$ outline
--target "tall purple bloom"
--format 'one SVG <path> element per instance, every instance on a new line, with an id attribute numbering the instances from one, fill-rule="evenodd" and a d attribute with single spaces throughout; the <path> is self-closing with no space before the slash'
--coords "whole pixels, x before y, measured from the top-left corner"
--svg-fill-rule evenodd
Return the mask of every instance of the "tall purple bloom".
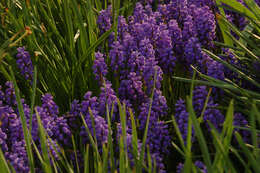
<path id="1" fill-rule="evenodd" d="M 99 13 L 98 19 L 97 21 L 97 25 L 98 23 L 100 30 L 101 28 L 101 33 L 103 33 L 111 28 L 112 24 L 112 15 L 111 17 L 112 6 L 110 6 L 105 10 L 101 10 Z"/>
<path id="2" fill-rule="evenodd" d="M 17 48 L 17 50 L 18 52 L 16 56 L 17 60 L 16 62 L 19 69 L 20 69 L 21 73 L 25 78 L 26 80 L 30 80 L 30 82 L 33 78 L 33 66 L 30 55 L 28 51 L 25 51 L 25 47 L 21 47 Z"/>
<path id="3" fill-rule="evenodd" d="M 213 99 L 210 95 L 203 117 L 203 122 L 206 123 L 206 127 L 207 127 L 209 131 L 211 130 L 207 122 L 208 121 L 214 125 L 214 127 L 220 131 L 222 127 L 224 121 L 224 117 L 220 111 L 216 108 L 219 104 L 214 103 Z M 185 102 L 184 101 L 180 99 L 175 105 L 176 109 L 175 115 L 176 119 L 184 140 L 186 140 L 187 135 L 188 119 L 189 114 L 186 110 Z M 199 117 L 201 114 L 203 110 L 207 96 L 208 91 L 207 91 L 205 86 L 199 86 L 194 89 L 193 93 L 193 97 L 192 102 L 193 100 L 193 106 L 197 117 Z"/>
<path id="4" fill-rule="evenodd" d="M 215 17 L 214 15 L 208 6 L 206 6 L 199 8 L 192 6 L 191 5 L 191 9 L 193 9 L 193 15 L 195 28 L 196 28 L 199 40 L 203 46 L 213 46 L 213 42 L 212 42 L 215 38 L 215 34 L 216 26 Z"/>
<path id="5" fill-rule="evenodd" d="M 29 172 L 29 164 L 27 154 L 25 147 L 25 143 L 23 139 L 22 141 L 14 141 L 14 143 L 12 144 L 10 152 L 7 152 L 6 155 L 7 159 L 10 161 L 16 172 L 23 173 Z"/>
<path id="6" fill-rule="evenodd" d="M 53 100 L 53 96 L 51 94 L 47 93 L 46 94 L 42 96 L 41 101 L 42 99 L 42 108 L 47 110 L 45 111 L 49 113 L 47 114 L 51 115 L 49 116 L 56 115 L 59 113 L 58 107 L 54 101 Z"/>
<path id="7" fill-rule="evenodd" d="M 93 67 L 92 66 L 96 79 L 96 80 L 100 81 L 102 84 L 103 80 L 105 80 L 105 77 L 108 71 L 107 70 L 107 66 L 105 62 L 104 55 L 102 53 L 99 52 L 95 53 L 96 60 L 95 58 L 94 62 Z"/>
<path id="8" fill-rule="evenodd" d="M 177 122 L 178 126 L 179 129 L 182 135 L 183 140 L 186 141 L 188 132 L 188 117 L 189 115 L 186 109 L 185 101 L 181 99 L 180 100 L 179 99 L 175 105 L 175 118 Z"/>
<path id="9" fill-rule="evenodd" d="M 239 113 L 235 113 L 234 116 L 233 125 L 236 126 L 240 127 L 249 128 L 248 122 L 244 116 L 243 114 Z M 242 137 L 244 141 L 244 142 L 249 143 L 250 143 L 251 139 L 250 141 L 251 134 L 250 136 L 250 131 L 239 129 L 235 127 L 234 130 L 234 132 L 239 132 Z"/>
<path id="10" fill-rule="evenodd" d="M 3 91 L 2 94 L 4 94 L 2 98 L 3 98 L 3 102 L 10 106 L 15 106 L 16 104 L 16 99 L 14 87 L 13 83 L 9 81 L 8 80 L 5 84 L 6 88 L 4 93 Z"/>

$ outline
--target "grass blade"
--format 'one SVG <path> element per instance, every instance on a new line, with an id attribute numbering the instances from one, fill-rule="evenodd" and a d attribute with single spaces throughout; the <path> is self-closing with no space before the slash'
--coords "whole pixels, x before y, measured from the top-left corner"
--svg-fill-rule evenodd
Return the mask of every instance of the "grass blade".
<path id="1" fill-rule="evenodd" d="M 260 172 L 260 169 L 259 164 L 254 157 L 252 152 L 248 149 L 246 145 L 243 141 L 241 135 L 237 132 L 235 132 L 235 135 L 238 142 L 243 151 L 244 155 L 245 154 L 248 159 L 250 165 L 252 165 L 252 169 L 256 172 Z"/>
<path id="2" fill-rule="evenodd" d="M 9 68 L 14 86 L 15 91 L 16 99 L 18 105 L 18 109 L 22 125 L 24 136 L 25 141 L 26 145 L 26 149 L 29 162 L 30 170 L 33 173 L 34 173 L 34 162 L 32 150 L 31 145 L 31 137 L 28 130 L 27 126 L 26 119 L 24 112 L 23 107 L 20 96 L 20 92 L 16 82 L 16 80 L 12 69 L 11 66 Z"/>
<path id="3" fill-rule="evenodd" d="M 86 149 L 84 153 L 84 173 L 88 173 L 89 171 L 89 146 L 87 143 L 86 148 Z"/>
<path id="4" fill-rule="evenodd" d="M 10 170 L 7 163 L 4 155 L 1 148 L 0 149 L 0 170 L 6 173 L 10 173 Z"/>
<path id="5" fill-rule="evenodd" d="M 43 166 L 42 164 L 44 172 L 49 173 L 53 172 L 52 171 L 51 164 L 48 152 L 48 147 L 47 145 L 48 141 L 47 143 L 46 133 L 43 126 L 39 115 L 37 111 L 36 109 L 36 114 L 38 125 L 38 127 L 40 139 L 41 146 L 43 158 Z"/>
<path id="6" fill-rule="evenodd" d="M 192 104 L 192 98 L 190 97 L 187 98 L 187 103 L 189 115 L 191 117 L 195 132 L 196 137 L 197 136 L 199 144 L 200 145 L 203 156 L 204 163 L 205 163 L 209 172 L 211 172 L 213 171 L 211 167 L 211 161 L 207 145 L 201 129 L 200 127 L 194 111 Z"/>

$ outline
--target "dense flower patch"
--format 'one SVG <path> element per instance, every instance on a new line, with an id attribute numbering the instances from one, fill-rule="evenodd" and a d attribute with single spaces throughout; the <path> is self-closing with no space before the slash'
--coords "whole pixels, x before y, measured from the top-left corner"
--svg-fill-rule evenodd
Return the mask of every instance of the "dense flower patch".
<path id="1" fill-rule="evenodd" d="M 120 111 L 124 107 L 126 117 L 126 145 L 132 169 L 134 168 L 133 141 L 135 136 L 131 119 L 131 113 L 133 112 L 137 130 L 137 151 L 141 152 L 143 136 L 147 133 L 146 146 L 150 149 L 145 151 L 145 156 L 150 155 L 156 166 L 156 172 L 168 172 L 169 155 L 173 153 L 171 142 L 176 140 L 175 133 L 169 122 L 172 114 L 175 118 L 183 140 L 186 146 L 188 131 L 189 112 L 187 108 L 187 101 L 185 97 L 178 98 L 173 105 L 169 104 L 167 96 L 163 94 L 164 80 L 169 80 L 180 68 L 184 71 L 187 78 L 191 78 L 195 69 L 204 74 L 218 81 L 228 80 L 233 82 L 239 87 L 259 93 L 259 88 L 246 79 L 218 61 L 214 60 L 202 50 L 205 48 L 219 55 L 221 59 L 233 65 L 244 73 L 251 71 L 250 79 L 259 82 L 259 72 L 260 66 L 258 61 L 244 63 L 244 59 L 238 59 L 231 49 L 218 47 L 213 41 L 221 41 L 220 33 L 215 15 L 219 11 L 214 1 L 200 0 L 175 0 L 160 2 L 154 10 L 154 0 L 136 2 L 132 15 L 126 17 L 118 15 L 117 30 L 109 35 L 103 46 L 98 46 L 92 66 L 93 77 L 97 83 L 97 91 L 87 91 L 82 98 L 73 100 L 70 104 L 70 109 L 61 114 L 53 96 L 48 93 L 41 95 L 41 106 L 36 106 L 34 110 L 31 110 L 26 100 L 22 99 L 22 103 L 27 125 L 30 129 L 32 139 L 41 154 L 41 148 L 36 115 L 39 115 L 48 136 L 48 157 L 58 160 L 62 150 L 68 151 L 66 154 L 76 167 L 84 168 L 84 162 L 77 162 L 84 159 L 84 155 L 79 148 L 75 149 L 72 137 L 77 140 L 76 145 L 81 146 L 91 144 L 90 135 L 94 136 L 99 153 L 105 153 L 104 148 L 109 142 L 109 121 L 106 113 L 111 113 L 112 137 L 115 151 L 118 153 L 120 149 L 120 140 L 123 134 L 122 130 L 123 126 Z M 4 155 L 17 172 L 29 172 L 29 164 L 14 87 L 12 82 L 6 82 L 5 86 L 0 86 L 0 144 Z M 220 134 L 225 120 L 225 111 L 220 108 L 226 105 L 231 96 L 219 88 L 202 85 L 196 85 L 192 93 L 192 106 L 201 126 L 205 135 L 209 136 L 213 126 Z M 22 77 L 32 85 L 33 77 L 33 63 L 30 55 L 25 46 L 17 48 L 16 57 L 16 65 Z M 241 106 L 240 110 L 235 110 L 233 125 L 241 128 L 235 128 L 234 132 L 239 132 L 245 142 L 250 143 L 251 133 L 243 128 L 249 128 L 249 118 L 241 110 L 245 107 Z M 113 10 L 110 5 L 108 8 L 100 11 L 97 19 L 100 35 L 109 31 L 115 22 L 112 14 Z M 247 20 L 233 12 L 226 10 L 228 20 L 241 29 L 248 24 Z M 201 157 L 193 161 L 196 168 L 203 172 L 208 172 Z M 183 160 L 177 158 L 178 164 L 174 168 L 178 173 L 183 170 Z M 194 127 L 192 126 L 191 138 L 192 144 L 197 145 L 198 141 L 195 137 Z M 119 169 L 119 156 L 115 155 L 115 166 Z M 237 142 L 233 134 L 232 143 L 237 146 Z M 36 168 L 40 169 L 40 161 L 36 160 Z M 83 117 L 86 124 L 82 123 Z M 145 128 L 148 121 L 148 129 Z M 145 163 L 150 162 L 146 158 Z M 207 143 L 212 139 L 208 138 Z"/>

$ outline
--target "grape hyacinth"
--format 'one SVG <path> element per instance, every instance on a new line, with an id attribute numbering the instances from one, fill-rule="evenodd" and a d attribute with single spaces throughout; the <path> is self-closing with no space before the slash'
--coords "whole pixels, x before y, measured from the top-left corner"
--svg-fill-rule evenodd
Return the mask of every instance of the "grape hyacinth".
<path id="1" fill-rule="evenodd" d="M 22 141 L 15 141 L 12 145 L 10 150 L 11 151 L 6 153 L 6 156 L 13 166 L 16 172 L 20 172 L 22 173 L 29 172 L 29 164 L 27 154 L 25 147 L 25 143 L 23 139 Z"/>
<path id="2" fill-rule="evenodd" d="M 112 24 L 111 17 L 111 8 L 113 7 L 109 6 L 106 10 L 102 10 L 99 12 L 99 16 L 97 22 L 98 26 L 99 25 L 101 32 L 102 33 L 103 33 L 111 28 Z"/>
<path id="3" fill-rule="evenodd" d="M 91 133 L 92 137 L 96 138 L 97 139 L 97 143 L 100 149 L 101 147 L 102 149 L 102 144 L 106 143 L 107 142 L 108 132 L 108 126 L 106 120 L 103 118 L 106 108 L 105 109 L 106 101 L 102 104 L 96 96 L 92 97 L 92 94 L 89 90 L 84 96 L 84 100 L 80 103 L 76 100 L 75 99 L 71 105 L 70 118 L 69 117 L 70 122 L 69 124 L 72 129 L 77 130 L 78 126 L 76 124 L 80 125 L 81 126 L 80 131 L 80 135 L 82 138 L 84 143 L 88 143 L 90 142 L 86 127 L 81 123 L 81 115 L 83 116 L 86 123 Z M 94 122 L 94 126 L 93 128 L 92 121 Z M 95 133 L 96 137 L 94 135 L 94 130 L 95 128 Z M 99 97 L 103 99 L 103 96 Z"/>
<path id="4" fill-rule="evenodd" d="M 178 125 L 180 131 L 182 135 L 182 139 L 183 138 L 185 142 L 187 138 L 188 128 L 188 117 L 189 115 L 186 109 L 185 102 L 184 100 L 180 99 L 180 101 L 179 99 L 175 105 L 176 112 L 175 113 L 175 118 Z"/>
<path id="5" fill-rule="evenodd" d="M 223 122 L 224 122 L 224 117 L 221 112 L 217 109 L 215 108 L 219 105 L 217 104 L 216 104 L 211 96 L 209 96 L 208 102 L 203 117 L 203 123 L 208 121 L 212 123 L 217 130 L 221 131 Z M 175 106 L 176 108 L 175 117 L 184 140 L 185 142 L 187 135 L 188 121 L 188 117 L 189 115 L 186 109 L 185 102 L 186 101 L 179 99 L 181 100 L 178 100 Z M 205 104 L 205 103 L 208 93 L 205 86 L 199 86 L 194 89 L 193 94 L 193 105 L 195 112 L 197 116 L 200 116 Z M 210 132 L 210 128 L 207 122 L 206 124 L 206 126 Z"/>
<path id="6" fill-rule="evenodd" d="M 42 96 L 42 106 L 36 106 L 36 110 L 43 124 L 43 126 L 50 137 L 56 140 L 60 143 L 67 145 L 71 145 L 70 137 L 71 139 L 71 132 L 66 120 L 64 117 L 60 117 L 58 116 L 59 110 L 58 112 L 58 107 L 54 101 L 53 102 L 53 98 L 51 94 L 48 93 Z M 33 120 L 32 120 L 34 123 L 32 127 L 32 133 L 36 133 L 36 134 L 32 136 L 34 138 L 38 140 L 37 131 L 38 128 L 36 116 L 33 116 Z"/>
<path id="7" fill-rule="evenodd" d="M 119 22 L 118 31 L 119 39 L 110 44 L 111 46 L 110 54 L 111 62 L 111 68 L 118 73 L 120 68 L 120 76 L 126 76 L 127 70 L 134 69 L 131 62 L 135 62 L 130 58 L 133 52 L 138 51 L 142 56 L 151 58 L 155 57 L 157 64 L 161 67 L 163 72 L 168 73 L 173 72 L 176 63 L 180 61 L 187 60 L 188 64 L 183 64 L 188 66 L 192 63 L 196 64 L 201 62 L 203 58 L 201 50 L 202 47 L 213 47 L 213 41 L 216 37 L 215 34 L 216 26 L 215 17 L 211 9 L 207 5 L 208 3 L 204 2 L 198 5 L 199 2 L 186 1 L 181 1 L 171 1 L 165 4 L 159 4 L 158 11 L 152 11 L 151 5 L 149 3 L 145 6 L 138 2 L 136 5 L 132 16 L 129 16 L 127 24 L 125 18 L 119 15 Z M 106 31 L 110 28 L 103 27 L 106 22 L 99 24 L 100 29 Z M 106 9 L 106 14 L 111 14 L 111 8 Z M 100 20 L 104 18 L 103 11 L 100 16 Z M 145 53 L 145 49 L 150 51 L 146 52 Z M 194 50 L 197 53 L 193 53 Z M 186 52 L 184 56 L 183 52 Z"/>
<path id="8" fill-rule="evenodd" d="M 213 46 L 213 41 L 215 38 L 215 34 L 216 26 L 215 17 L 213 13 L 210 10 L 208 6 L 203 6 L 205 7 L 198 8 L 194 6 L 189 7 L 192 9 L 193 13 L 194 23 L 198 36 L 200 43 L 205 46 Z"/>
<path id="9" fill-rule="evenodd" d="M 208 172 L 206 167 L 203 162 L 197 160 L 194 164 L 199 171 L 199 172 L 203 173 L 207 173 Z M 184 164 L 183 163 L 179 163 L 177 167 L 177 171 L 175 172 L 179 173 L 182 173 L 183 172 Z"/>
<path id="10" fill-rule="evenodd" d="M 8 82 L 5 91 L 0 91 L 1 96 L 0 101 L 0 117 L 1 121 L 0 132 L 0 140 L 1 148 L 6 158 L 14 168 L 17 172 L 21 172 L 21 173 L 29 171 L 29 163 L 24 141 L 23 130 L 16 102 L 14 102 L 15 96 L 14 97 L 13 84 L 10 82 Z M 53 98 L 50 94 L 46 94 L 42 96 L 42 106 L 36 106 L 36 110 L 41 119 L 43 125 L 46 131 L 53 142 L 48 143 L 50 149 L 49 152 L 49 156 L 52 155 L 55 159 L 59 159 L 56 151 L 60 152 L 54 141 L 56 141 L 62 146 L 71 144 L 70 139 L 71 133 L 66 120 L 62 117 L 58 117 L 58 107 L 53 100 Z M 32 138 L 39 149 L 41 151 L 39 135 L 38 134 L 38 123 L 36 118 L 36 114 L 33 114 L 32 119 Z M 25 116 L 27 121 L 27 125 L 29 128 L 30 110 L 28 105 L 26 104 L 24 99 L 21 99 Z M 35 167 L 39 167 L 37 164 Z M 52 148 L 55 146 L 56 149 Z"/>
<path id="11" fill-rule="evenodd" d="M 27 80 L 31 81 L 33 78 L 33 66 L 29 52 L 25 50 L 25 47 L 21 47 L 17 48 L 17 50 L 18 52 L 16 56 L 17 60 L 16 62 L 18 67 L 21 72 L 21 73 L 25 78 Z"/>
<path id="12" fill-rule="evenodd" d="M 243 114 L 239 113 L 235 113 L 234 116 L 233 125 L 236 126 L 240 127 L 249 128 L 248 122 L 244 116 Z M 251 135 L 250 131 L 239 129 L 235 127 L 234 130 L 234 132 L 239 132 L 239 135 L 240 133 L 242 137 L 244 142 L 249 143 L 250 143 L 251 139 L 250 141 L 251 136 L 250 133 Z"/>
<path id="13" fill-rule="evenodd" d="M 93 66 L 92 68 L 96 78 L 95 79 L 101 82 L 104 82 L 102 81 L 106 79 L 104 79 L 108 71 L 107 72 L 107 68 L 104 57 L 103 57 L 104 55 L 101 53 L 99 52 L 95 53 L 96 60 L 95 58 Z"/>
<path id="14" fill-rule="evenodd" d="M 148 124 L 147 139 L 145 144 L 148 148 L 152 161 L 156 162 L 156 169 L 152 172 L 166 172 L 168 157 L 175 150 L 171 150 L 172 130 L 168 125 L 169 115 L 173 113 L 185 144 L 187 139 L 189 114 L 185 100 L 181 98 L 176 102 L 175 98 L 168 97 L 175 105 L 175 112 L 171 102 L 166 102 L 167 90 L 167 84 L 175 84 L 175 79 L 171 79 L 172 76 L 178 75 L 180 67 L 186 78 L 191 77 L 193 71 L 192 66 L 202 73 L 222 81 L 228 79 L 242 86 L 246 89 L 251 89 L 255 87 L 221 63 L 213 60 L 202 50 L 206 48 L 215 52 L 221 52 L 219 58 L 233 65 L 247 75 L 252 70 L 251 79 L 259 81 L 260 63 L 248 61 L 246 65 L 241 65 L 245 58 L 241 59 L 236 58 L 236 54 L 229 49 L 220 50 L 214 44 L 215 40 L 219 41 L 216 34 L 216 23 L 215 14 L 219 12 L 214 1 L 206 0 L 141 0 L 136 3 L 132 14 L 127 13 L 128 7 L 120 9 L 120 14 L 127 14 L 127 17 L 121 16 L 114 17 L 112 13 L 112 6 L 107 4 L 102 6 L 108 8 L 98 12 L 97 24 L 99 28 L 93 30 L 101 35 L 117 24 L 117 28 L 109 36 L 96 50 L 92 68 L 93 75 L 98 85 L 91 85 L 83 86 L 89 89 L 83 97 L 72 101 L 70 109 L 66 114 L 60 115 L 59 108 L 51 94 L 46 93 L 41 96 L 41 105 L 35 106 L 32 116 L 31 132 L 32 138 L 41 154 L 38 122 L 36 117 L 38 114 L 49 138 L 47 139 L 48 155 L 55 160 L 59 159 L 59 154 L 64 150 L 74 166 L 79 166 L 80 170 L 84 170 L 84 156 L 78 148 L 74 151 L 72 137 L 74 137 L 77 147 L 83 147 L 91 143 L 84 121 L 89 129 L 91 134 L 98 146 L 98 151 L 103 154 L 103 146 L 108 146 L 109 133 L 107 113 L 108 111 L 112 125 L 112 146 L 115 151 L 115 165 L 118 170 L 121 162 L 118 158 L 119 149 L 119 141 L 122 136 L 121 109 L 123 108 L 126 121 L 126 147 L 131 169 L 135 169 L 135 159 L 133 153 L 133 131 L 130 116 L 130 108 L 133 112 L 137 130 L 137 149 L 139 153 L 142 146 L 141 142 Z M 26 151 L 21 119 L 12 82 L 7 82 L 4 86 L 0 86 L 0 146 L 7 160 L 14 168 L 16 172 L 29 172 L 29 163 Z M 221 133 L 225 117 L 219 109 L 219 102 L 223 106 L 226 100 L 222 98 L 224 92 L 214 87 L 196 86 L 193 91 L 192 105 L 200 125 L 207 129 L 202 133 L 209 134 L 210 130 L 209 121 Z M 33 78 L 33 64 L 29 52 L 20 46 L 17 50 L 17 66 L 24 78 L 31 82 Z M 246 143 L 250 143 L 251 134 L 247 131 L 236 127 L 249 127 L 246 116 L 237 112 L 234 115 L 234 132 L 239 132 Z M 225 10 L 229 20 L 240 28 L 244 28 L 248 21 L 244 18 L 230 11 Z M 31 110 L 26 101 L 21 99 L 26 122 L 29 129 Z M 206 173 L 208 168 L 198 159 L 194 164 L 198 171 Z M 182 172 L 184 164 L 180 163 L 177 168 L 177 172 Z M 37 172 L 40 167 L 40 161 L 36 159 L 35 165 Z M 195 132 L 192 126 L 192 142 L 195 142 Z M 149 160 L 144 157 L 144 163 L 148 165 Z M 173 90 L 168 92 L 178 92 L 174 85 Z M 87 84 L 94 81 L 87 79 Z M 146 148 L 144 155 L 149 155 Z M 76 49 L 79 43 L 75 41 Z M 77 160 L 80 165 L 75 165 Z M 111 165 L 107 165 L 109 170 Z"/>
<path id="15" fill-rule="evenodd" d="M 6 105 L 15 106 L 16 104 L 16 99 L 14 87 L 13 83 L 9 81 L 8 80 L 5 84 L 6 87 L 5 92 L 2 92 L 3 96 L 3 98 L 2 98 L 4 103 L 8 104 Z"/>

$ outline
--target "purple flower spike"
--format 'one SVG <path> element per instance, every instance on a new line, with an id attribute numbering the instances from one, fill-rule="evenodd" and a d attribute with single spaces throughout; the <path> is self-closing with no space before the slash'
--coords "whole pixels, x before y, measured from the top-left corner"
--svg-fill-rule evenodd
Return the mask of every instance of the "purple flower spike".
<path id="1" fill-rule="evenodd" d="M 27 50 L 26 52 L 24 47 L 21 47 L 17 48 L 17 50 L 18 52 L 16 56 L 17 60 L 16 62 L 19 69 L 20 69 L 21 73 L 25 78 L 26 80 L 30 80 L 30 82 L 33 78 L 33 65 L 31 60 L 30 55 L 28 51 Z"/>
<path id="2" fill-rule="evenodd" d="M 106 65 L 104 57 L 102 53 L 98 52 L 96 53 L 95 54 L 96 59 L 94 60 L 93 69 L 94 73 L 96 77 L 96 81 L 97 80 L 102 82 L 104 79 L 108 71 L 107 70 L 107 65 Z"/>

